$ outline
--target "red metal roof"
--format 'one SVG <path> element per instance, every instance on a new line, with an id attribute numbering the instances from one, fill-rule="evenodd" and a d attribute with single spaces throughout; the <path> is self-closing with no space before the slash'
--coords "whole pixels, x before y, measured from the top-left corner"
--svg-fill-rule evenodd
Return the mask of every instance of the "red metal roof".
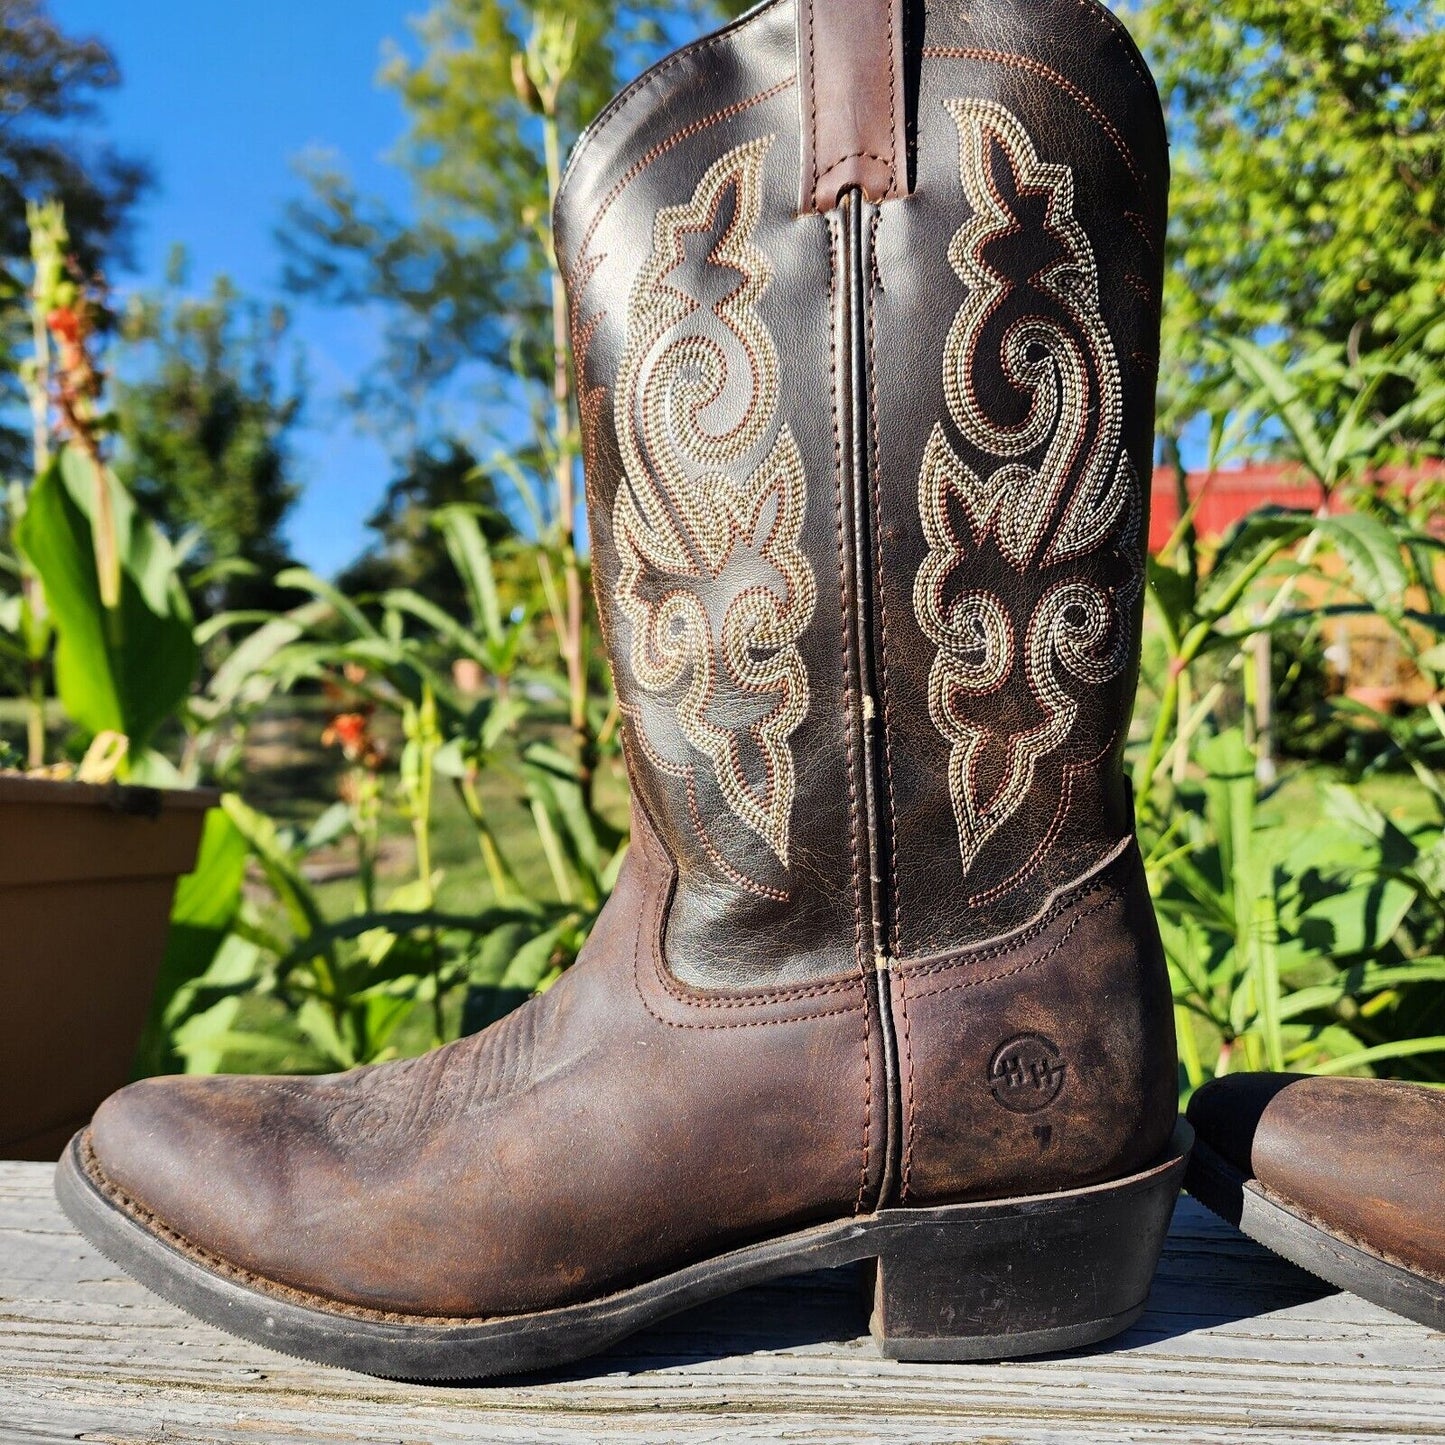
<path id="1" fill-rule="evenodd" d="M 1202 537 L 1215 538 L 1223 535 L 1232 525 L 1257 508 L 1270 504 L 1308 510 L 1319 508 L 1322 490 L 1290 463 L 1264 463 L 1208 473 L 1191 471 L 1187 478 L 1190 498 L 1204 496 L 1195 514 L 1197 530 Z M 1178 523 L 1180 516 L 1173 469 L 1158 467 L 1153 475 L 1149 543 L 1151 551 L 1158 551 L 1168 541 Z M 1445 462 L 1430 461 L 1413 468 L 1385 469 L 1380 481 L 1393 484 L 1445 477 Z M 1331 510 L 1341 509 L 1337 502 Z"/>

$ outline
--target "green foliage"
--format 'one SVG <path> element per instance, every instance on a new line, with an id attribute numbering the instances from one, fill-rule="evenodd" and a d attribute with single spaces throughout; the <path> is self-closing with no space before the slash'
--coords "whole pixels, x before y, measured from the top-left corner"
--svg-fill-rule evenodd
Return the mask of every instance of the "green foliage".
<path id="1" fill-rule="evenodd" d="M 289 436 L 300 418 L 305 386 L 294 359 L 289 380 L 282 382 L 290 321 L 284 309 L 246 302 L 226 278 L 217 279 L 208 297 L 188 298 L 178 292 L 185 279 L 183 255 L 172 258 L 170 293 L 133 299 L 122 319 L 123 338 L 115 400 L 121 449 L 115 469 L 142 505 L 174 540 L 188 536 L 187 575 L 201 580 L 208 610 L 279 602 L 269 579 L 289 560 L 281 530 L 299 491 L 290 475 Z"/>
<path id="2" fill-rule="evenodd" d="M 1423 952 L 1409 921 L 1433 914 L 1427 942 L 1438 949 L 1445 939 L 1439 925 L 1445 864 L 1445 832 L 1438 822 L 1401 830 L 1344 786 L 1331 788 L 1324 822 L 1306 831 L 1260 820 L 1254 751 L 1235 728 L 1206 740 L 1195 750 L 1201 776 L 1176 791 L 1169 829 L 1149 838 L 1149 865 L 1160 926 L 1178 1003 L 1181 1055 L 1190 1087 L 1207 1078 L 1200 1034 L 1215 1049 L 1214 1073 L 1235 1068 L 1347 1073 L 1409 1060 L 1424 1077 L 1445 1081 L 1445 1069 L 1432 1066 L 1430 1056 L 1445 1058 L 1445 1036 L 1421 1034 L 1422 1012 L 1437 1015 L 1445 989 L 1445 955 Z"/>
<path id="3" fill-rule="evenodd" d="M 296 569 L 280 580 L 312 599 L 250 635 L 244 661 L 218 674 L 208 690 L 220 711 L 293 689 L 323 686 L 336 700 L 329 735 L 348 761 L 341 798 L 306 831 L 283 827 L 232 796 L 224 806 L 276 900 L 269 910 L 242 904 L 231 931 L 250 948 L 248 969 L 236 970 L 236 951 L 225 953 L 220 979 L 208 972 L 168 1015 L 174 1050 L 194 1069 L 216 1067 L 228 1052 L 287 1060 L 290 1067 L 338 1068 L 391 1056 L 401 1047 L 441 1043 L 460 1027 L 480 1027 L 555 978 L 575 959 L 614 883 L 626 836 L 593 806 L 591 769 L 550 740 L 568 719 L 566 671 L 527 666 L 531 619 L 508 601 L 480 515 L 458 504 L 433 517 L 462 605 L 454 616 L 412 589 L 396 587 L 361 605 L 315 575 Z M 494 902 L 470 915 L 447 914 L 436 905 L 444 874 L 434 861 L 437 792 L 451 787 L 469 823 Z M 479 786 L 482 776 L 508 776 L 535 829 L 551 882 L 550 893 L 526 894 Z M 308 858 L 322 848 L 352 852 L 359 876 L 352 914 L 330 917 L 305 872 Z M 412 835 L 414 866 L 407 877 L 383 885 L 378 864 L 381 837 L 399 821 Z M 244 1025 L 246 998 L 279 1002 L 304 1051 Z M 452 665 L 458 658 L 474 663 L 484 681 L 480 696 L 458 685 Z M 376 725 L 377 715 L 393 717 L 403 748 L 393 759 Z M 614 728 L 602 722 L 595 734 L 610 748 Z M 546 560 L 545 548 L 532 547 L 533 566 Z"/>
<path id="4" fill-rule="evenodd" d="M 381 504 L 366 521 L 378 537 L 378 543 L 342 573 L 337 585 L 349 595 L 375 594 L 398 588 L 407 588 L 454 616 L 464 613 L 467 601 L 460 579 L 448 556 L 446 535 L 433 522 L 442 509 L 456 505 L 474 506 L 487 541 L 495 546 L 515 536 L 516 529 L 502 507 L 495 478 L 466 447 L 453 440 L 434 451 L 422 450 L 411 455 L 402 474 L 390 483 Z"/>
<path id="5" fill-rule="evenodd" d="M 1209 371 L 1208 337 L 1265 339 L 1291 354 L 1324 340 L 1343 347 L 1371 326 L 1384 336 L 1406 332 L 1420 319 L 1440 316 L 1445 299 L 1445 91 L 1445 12 L 1439 0 L 1225 0 L 1205 6 L 1190 0 L 1130 0 L 1121 7 L 1156 71 L 1170 120 L 1175 161 L 1165 323 L 1165 429 L 1176 433 L 1196 412 L 1200 375 Z M 1431 339 L 1434 355 L 1445 351 L 1444 328 Z"/>
<path id="6" fill-rule="evenodd" d="M 1134 772 L 1141 833 L 1175 991 L 1182 1061 L 1188 1088 L 1235 1067 L 1342 1072 L 1389 1071 L 1445 1082 L 1445 788 L 1432 758 L 1445 742 L 1445 710 L 1433 705 L 1419 723 L 1384 717 L 1345 699 L 1323 700 L 1343 728 L 1370 728 L 1380 763 L 1412 766 L 1435 816 L 1399 824 L 1372 807 L 1355 787 L 1325 788 L 1325 820 L 1305 831 L 1263 814 L 1275 771 L 1258 726 L 1277 700 L 1259 697 L 1258 657 L 1329 616 L 1384 619 L 1401 649 L 1439 687 L 1445 615 L 1410 608 L 1410 594 L 1434 596 L 1439 545 L 1384 507 L 1329 515 L 1265 508 L 1244 519 L 1214 550 L 1202 556 L 1186 517 L 1166 548 L 1149 562 L 1149 613 L 1159 645 L 1153 665 L 1159 704 Z M 1271 434 L 1317 486 L 1320 499 L 1364 489 L 1379 444 L 1428 393 L 1420 392 L 1383 414 L 1378 403 L 1390 382 L 1412 373 L 1409 343 L 1334 370 L 1314 356 L 1286 369 L 1252 341 L 1234 341 L 1225 350 L 1233 371 L 1225 398 L 1242 398 L 1237 414 L 1221 402 L 1214 428 L 1216 448 L 1229 435 Z M 1334 382 L 1322 412 L 1305 399 L 1306 387 L 1325 376 Z M 1230 717 L 1243 702 L 1243 727 Z"/>
<path id="7" fill-rule="evenodd" d="M 1442 294 L 1440 307 L 1426 320 L 1382 350 L 1351 359 L 1342 348 L 1328 345 L 1311 348 L 1287 370 L 1262 346 L 1238 336 L 1222 343 L 1236 382 L 1246 391 L 1240 409 L 1248 422 L 1252 413 L 1263 418 L 1277 438 L 1276 449 L 1318 485 L 1326 499 L 1334 495 L 1343 484 L 1365 482 L 1374 464 L 1397 438 L 1407 437 L 1445 411 L 1445 378 L 1421 352 L 1420 345 L 1437 324 L 1445 327 L 1445 298 Z M 1323 416 L 1310 401 L 1326 387 L 1328 403 Z"/>
<path id="8" fill-rule="evenodd" d="M 43 585 L 56 638 L 55 673 L 57 691 L 70 719 L 92 736 L 109 731 L 129 739 L 131 772 L 144 765 L 146 751 L 161 724 L 181 709 L 197 676 L 198 662 L 189 603 L 179 578 L 175 552 L 157 526 L 142 514 L 111 471 L 100 467 L 76 446 L 66 446 L 34 485 L 17 532 L 18 543 Z M 97 566 L 97 518 L 102 490 L 108 492 L 121 578 L 119 606 L 106 605 Z"/>
<path id="9" fill-rule="evenodd" d="M 225 810 L 213 809 L 208 815 L 195 869 L 179 881 L 173 906 L 167 950 L 159 971 L 150 1017 L 136 1060 L 137 1077 L 182 1070 L 209 1072 L 221 1067 L 224 1052 L 216 1046 L 216 1034 L 233 1026 L 240 1002 L 253 981 L 260 956 L 259 946 L 239 931 L 249 847 L 245 836 Z"/>
<path id="10" fill-rule="evenodd" d="M 384 361 L 352 393 L 359 411 L 405 454 L 435 444 L 449 429 L 442 415 L 449 381 L 476 362 L 507 415 L 505 431 L 515 446 L 518 411 L 545 407 L 557 365 L 549 229 L 550 205 L 562 158 L 586 123 L 630 75 L 719 16 L 745 8 L 738 0 L 691 0 L 672 6 L 593 0 L 563 6 L 534 0 L 437 0 L 413 26 L 412 44 L 392 49 L 381 75 L 405 107 L 409 127 L 397 157 L 415 188 L 415 216 L 404 216 L 361 194 L 335 166 L 313 167 L 308 201 L 291 209 L 282 239 L 288 253 L 287 283 L 300 293 L 337 304 L 376 307 L 388 318 Z M 517 379 L 538 389 L 532 398 L 518 397 Z"/>
<path id="11" fill-rule="evenodd" d="M 247 996 L 274 996 L 286 1007 L 316 1069 L 345 1068 L 394 1055 L 397 1031 L 419 1010 L 431 1016 L 430 1044 L 444 1042 L 443 1001 L 449 990 L 466 981 L 477 944 L 500 929 L 535 920 L 545 932 L 549 910 L 529 903 L 456 918 L 430 907 L 431 878 L 419 877 L 395 889 L 380 909 L 328 923 L 301 866 L 308 853 L 331 842 L 346 826 L 345 808 L 325 814 L 305 835 L 279 826 L 232 795 L 224 800 L 224 815 L 257 862 L 281 907 L 280 918 L 264 918 L 243 904 L 231 936 L 249 948 L 249 968 L 239 967 L 234 956 L 199 979 L 192 1012 L 173 1023 L 175 1046 L 193 1073 L 215 1069 L 228 1051 L 243 1050 L 252 1055 L 286 1055 L 293 1047 L 285 1038 L 241 1026 L 242 1004 Z"/>

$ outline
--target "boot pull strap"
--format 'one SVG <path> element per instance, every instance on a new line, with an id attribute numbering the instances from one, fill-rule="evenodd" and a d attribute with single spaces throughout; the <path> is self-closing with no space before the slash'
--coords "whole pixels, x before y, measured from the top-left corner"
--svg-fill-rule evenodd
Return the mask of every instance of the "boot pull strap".
<path id="1" fill-rule="evenodd" d="M 802 116 L 802 157 L 801 210 L 825 212 L 836 206 L 841 192 L 856 187 L 874 203 L 901 197 L 908 193 L 903 54 L 904 0 L 795 0 L 798 25 L 798 55 Z"/>

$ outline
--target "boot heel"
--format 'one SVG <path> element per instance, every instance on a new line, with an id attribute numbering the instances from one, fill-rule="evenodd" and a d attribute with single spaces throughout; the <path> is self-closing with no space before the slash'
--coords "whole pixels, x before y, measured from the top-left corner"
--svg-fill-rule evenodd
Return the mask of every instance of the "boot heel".
<path id="1" fill-rule="evenodd" d="M 873 1267 L 871 1331 L 884 1357 L 906 1361 L 959 1361 L 1015 1357 L 1076 1348 L 1111 1337 L 1131 1325 L 1143 1311 L 1194 1136 L 1181 1119 L 1164 1159 L 1151 1169 L 1126 1179 L 1060 1194 L 930 1208 L 889 1210 L 879 1217 L 885 1238 Z"/>

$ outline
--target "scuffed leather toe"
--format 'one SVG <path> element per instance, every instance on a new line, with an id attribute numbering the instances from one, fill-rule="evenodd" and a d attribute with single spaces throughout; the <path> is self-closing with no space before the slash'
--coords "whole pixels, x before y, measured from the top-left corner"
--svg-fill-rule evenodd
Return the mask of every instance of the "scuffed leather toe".
<path id="1" fill-rule="evenodd" d="M 276 1106 L 294 1080 L 227 1077 L 192 1078 L 171 1076 L 140 1081 L 111 1096 L 96 1113 L 87 1136 L 93 1166 L 108 1187 L 122 1195 L 132 1212 L 149 1216 L 147 1223 L 250 1270 L 270 1275 L 285 1253 L 285 1241 L 295 1228 L 294 1202 L 276 1168 L 278 1133 L 297 1133 L 297 1120 Z"/>
<path id="2" fill-rule="evenodd" d="M 1338 1234 L 1417 1271 L 1445 1279 L 1445 1093 L 1402 1082 L 1344 1078 L 1249 1075 L 1219 1080 L 1201 1089 L 1188 1114 L 1201 1138 L 1284 1202 Z"/>
<path id="3" fill-rule="evenodd" d="M 425 1247 L 415 1219 L 391 1191 L 424 1210 L 427 1203 L 388 1167 L 387 1119 L 407 1090 L 415 1060 L 354 1071 L 350 1076 L 158 1078 L 128 1086 L 101 1105 L 88 1132 L 92 1167 L 125 1207 L 151 1229 L 247 1275 L 362 1307 L 409 1310 L 419 1305 L 406 1281 L 410 1250 Z M 435 1287 L 425 1302 L 428 1311 L 466 1313 L 470 1300 Z M 339 1147 L 340 1115 L 361 1125 L 350 1149 Z M 318 1280 L 317 1259 L 329 1262 Z"/>

